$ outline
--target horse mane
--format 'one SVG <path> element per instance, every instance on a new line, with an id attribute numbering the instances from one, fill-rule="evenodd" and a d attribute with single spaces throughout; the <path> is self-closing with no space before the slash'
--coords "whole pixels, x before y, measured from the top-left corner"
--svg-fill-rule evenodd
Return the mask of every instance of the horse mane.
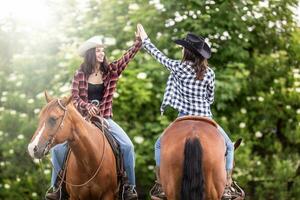
<path id="1" fill-rule="evenodd" d="M 174 123 L 185 120 L 190 120 L 199 121 L 203 121 L 208 123 L 216 127 L 217 128 L 218 126 L 216 122 L 212 119 L 205 117 L 197 116 L 193 116 L 189 115 L 191 116 L 185 116 L 177 118 L 173 123 Z"/>

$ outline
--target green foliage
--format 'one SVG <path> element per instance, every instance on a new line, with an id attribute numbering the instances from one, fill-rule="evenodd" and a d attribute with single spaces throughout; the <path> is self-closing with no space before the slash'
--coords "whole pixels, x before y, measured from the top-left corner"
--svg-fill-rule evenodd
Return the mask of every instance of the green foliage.
<path id="1" fill-rule="evenodd" d="M 296 0 L 262 2 L 258 1 L 203 1 L 195 0 L 175 1 L 167 0 L 163 1 L 97 0 L 90 0 L 80 4 L 74 0 L 59 1 L 49 0 L 49 5 L 56 17 L 55 26 L 49 26 L 46 30 L 21 33 L 22 24 L 11 18 L 7 18 L 4 22 L 0 21 L 0 175 L 0 199 L 41 199 L 50 183 L 51 164 L 46 158 L 40 165 L 37 160 L 32 161 L 27 152 L 27 146 L 37 126 L 37 117 L 41 107 L 46 104 L 42 93 L 46 88 L 51 94 L 59 97 L 70 94 L 70 83 L 74 73 L 81 63 L 81 59 L 77 54 L 76 49 L 81 42 L 94 35 L 102 35 L 108 44 L 106 53 L 110 61 L 117 59 L 132 44 L 136 23 L 142 23 L 154 44 L 172 58 L 181 59 L 180 49 L 171 41 L 176 38 L 184 37 L 187 32 L 194 32 L 208 38 L 214 53 L 209 63 L 216 73 L 216 87 L 215 102 L 212 107 L 215 120 L 229 133 L 232 140 L 243 137 L 243 143 L 235 155 L 235 170 L 234 177 L 245 190 L 248 199 L 297 199 L 300 195 L 299 161 L 300 137 L 300 71 L 299 67 L 300 53 L 300 31 L 295 22 L 291 9 L 297 5 Z M 168 109 L 164 116 L 160 116 L 160 106 L 169 72 L 141 50 L 123 73 L 118 85 L 113 104 L 114 118 L 128 134 L 134 143 L 136 152 L 136 171 L 137 183 L 141 196 L 144 200 L 154 179 L 154 143 L 169 123 L 175 119 L 177 114 L 174 110 Z"/>

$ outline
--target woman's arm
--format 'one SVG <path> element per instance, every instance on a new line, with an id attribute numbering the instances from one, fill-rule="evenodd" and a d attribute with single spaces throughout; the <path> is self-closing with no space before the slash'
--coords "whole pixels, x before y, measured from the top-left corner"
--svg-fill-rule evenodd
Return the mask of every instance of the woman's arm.
<path id="1" fill-rule="evenodd" d="M 73 103 L 76 108 L 79 112 L 83 112 L 88 110 L 88 109 L 91 105 L 91 104 L 84 101 L 83 101 L 79 95 L 80 82 L 84 80 L 84 74 L 81 72 L 77 71 L 74 76 L 73 81 L 72 79 L 71 91 L 73 99 Z"/>
<path id="2" fill-rule="evenodd" d="M 212 73 L 211 74 L 209 78 L 207 90 L 208 92 L 207 98 L 209 103 L 212 104 L 214 101 L 214 96 L 215 80 L 215 75 L 213 71 L 211 70 Z"/>
<path id="3" fill-rule="evenodd" d="M 143 40 L 143 46 L 146 51 L 151 55 L 159 62 L 164 65 L 167 69 L 173 72 L 175 72 L 177 69 L 179 65 L 179 62 L 177 60 L 173 60 L 164 55 L 159 49 L 157 49 L 155 45 L 151 43 L 150 38 Z"/>
<path id="4" fill-rule="evenodd" d="M 169 58 L 164 55 L 161 51 L 156 48 L 154 44 L 152 44 L 149 38 L 142 25 L 140 24 L 137 25 L 138 34 L 143 42 L 143 46 L 146 51 L 151 55 L 159 62 L 165 66 L 168 70 L 175 72 L 178 67 L 180 63 L 178 61 L 169 59 Z"/>
<path id="5" fill-rule="evenodd" d="M 140 39 L 141 38 L 136 37 L 136 39 L 133 45 L 125 52 L 121 58 L 116 61 L 113 62 L 109 65 L 111 65 L 111 69 L 112 71 L 116 71 L 118 75 L 118 77 L 127 66 L 129 62 L 133 59 L 137 52 L 140 50 L 142 43 Z"/>

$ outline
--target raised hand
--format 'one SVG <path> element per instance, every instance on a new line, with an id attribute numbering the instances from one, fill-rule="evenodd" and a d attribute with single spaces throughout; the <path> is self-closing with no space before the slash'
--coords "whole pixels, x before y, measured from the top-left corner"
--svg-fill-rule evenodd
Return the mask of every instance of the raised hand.
<path id="1" fill-rule="evenodd" d="M 135 32 L 135 36 L 136 38 L 140 38 L 140 34 L 138 28 Z"/>
<path id="2" fill-rule="evenodd" d="M 148 38 L 148 36 L 143 27 L 141 24 L 138 24 L 137 27 L 138 33 L 142 41 Z"/>

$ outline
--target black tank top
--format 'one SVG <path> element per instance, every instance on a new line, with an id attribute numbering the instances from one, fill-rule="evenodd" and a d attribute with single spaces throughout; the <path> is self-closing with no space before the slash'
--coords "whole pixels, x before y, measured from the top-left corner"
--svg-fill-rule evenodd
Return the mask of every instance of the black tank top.
<path id="1" fill-rule="evenodd" d="M 97 101 L 101 102 L 103 95 L 104 90 L 104 86 L 103 82 L 102 84 L 96 84 L 88 83 L 88 100 L 90 101 L 95 100 L 99 100 Z"/>

